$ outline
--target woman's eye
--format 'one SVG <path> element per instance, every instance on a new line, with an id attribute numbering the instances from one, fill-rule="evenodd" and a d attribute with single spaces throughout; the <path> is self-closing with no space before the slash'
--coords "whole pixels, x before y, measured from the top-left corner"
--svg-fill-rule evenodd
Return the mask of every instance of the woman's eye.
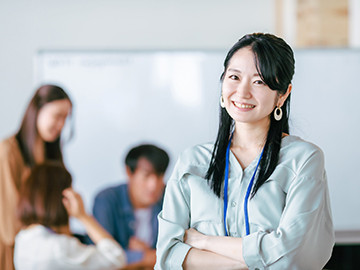
<path id="1" fill-rule="evenodd" d="M 253 82 L 255 83 L 253 84 L 264 85 L 266 84 L 261 80 L 257 80 Z"/>
<path id="2" fill-rule="evenodd" d="M 234 75 L 230 75 L 229 78 L 233 80 L 237 80 L 238 78 L 238 76 Z"/>

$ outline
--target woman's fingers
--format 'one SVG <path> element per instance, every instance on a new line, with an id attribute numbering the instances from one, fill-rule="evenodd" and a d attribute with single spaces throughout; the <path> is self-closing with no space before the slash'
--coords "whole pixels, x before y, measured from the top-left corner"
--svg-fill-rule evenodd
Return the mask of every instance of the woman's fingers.
<path id="1" fill-rule="evenodd" d="M 64 198 L 63 199 L 63 203 L 69 214 L 70 215 L 75 216 L 75 217 L 80 214 L 83 207 L 82 208 L 81 202 L 82 204 L 81 196 L 77 193 L 71 188 L 68 188 L 64 190 L 63 193 Z"/>
<path id="2" fill-rule="evenodd" d="M 191 228 L 187 230 L 186 230 L 184 235 L 184 239 L 183 241 L 188 244 L 189 244 L 190 240 L 191 240 L 191 236 L 192 236 L 194 231 L 196 231 L 195 229 Z"/>

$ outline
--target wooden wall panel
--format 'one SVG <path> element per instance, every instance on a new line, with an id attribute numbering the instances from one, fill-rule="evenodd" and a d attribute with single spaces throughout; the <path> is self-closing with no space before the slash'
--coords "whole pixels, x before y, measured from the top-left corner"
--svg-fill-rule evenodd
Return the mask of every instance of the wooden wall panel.
<path id="1" fill-rule="evenodd" d="M 286 36 L 284 29 L 286 28 L 286 24 L 292 23 L 294 26 L 292 31 L 294 32 L 295 39 L 292 41 L 296 47 L 345 47 L 349 45 L 349 0 L 276 0 L 276 17 L 276 33 L 281 36 Z M 293 12 L 290 10 L 286 10 L 290 1 L 296 9 L 295 16 L 292 22 L 289 22 L 289 18 L 285 19 L 287 13 Z"/>

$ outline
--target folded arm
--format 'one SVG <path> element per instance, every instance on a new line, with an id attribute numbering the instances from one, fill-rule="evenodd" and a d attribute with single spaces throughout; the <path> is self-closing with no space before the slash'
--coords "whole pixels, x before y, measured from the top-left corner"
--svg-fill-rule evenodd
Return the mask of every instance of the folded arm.
<path id="1" fill-rule="evenodd" d="M 211 270 L 230 270 L 235 269 L 239 270 L 248 269 L 246 265 L 238 260 L 234 260 L 226 256 L 223 256 L 219 254 L 208 251 L 195 248 L 191 248 L 187 254 L 183 263 L 183 269 L 188 270 L 195 270 L 199 269 L 200 270 L 204 269 Z"/>
<path id="2" fill-rule="evenodd" d="M 246 264 L 234 256 L 232 258 L 219 253 L 220 249 L 216 250 L 209 247 L 205 248 L 194 243 L 196 240 L 190 242 L 189 231 L 185 232 L 189 228 L 190 218 L 189 202 L 177 180 L 169 180 L 166 190 L 163 211 L 158 215 L 159 223 L 159 233 L 157 249 L 157 263 L 154 269 L 164 269 L 168 270 L 175 269 L 205 269 L 209 270 L 214 269 L 247 269 Z M 208 242 L 211 246 L 211 241 L 216 239 L 215 237 Z M 226 246 L 225 250 L 231 249 Z M 197 237 L 195 233 L 191 236 Z M 206 235 L 201 234 L 202 236 L 207 237 Z M 196 232 L 193 228 L 192 232 Z"/>
<path id="3" fill-rule="evenodd" d="M 189 245 L 198 249 L 206 251 L 217 254 L 235 261 L 244 268 L 241 269 L 247 269 L 242 253 L 242 238 L 231 237 L 221 236 L 213 236 L 205 235 L 199 232 L 192 228 L 191 228 L 185 232 L 184 242 Z"/>

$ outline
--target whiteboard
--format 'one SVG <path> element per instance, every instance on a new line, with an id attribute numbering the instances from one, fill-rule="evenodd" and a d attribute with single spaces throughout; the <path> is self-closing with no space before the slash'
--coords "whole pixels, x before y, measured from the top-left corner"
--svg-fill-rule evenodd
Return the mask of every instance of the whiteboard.
<path id="1" fill-rule="evenodd" d="M 124 157 L 130 148 L 141 143 L 153 143 L 163 148 L 169 153 L 171 160 L 166 178 L 169 176 L 179 153 L 186 148 L 199 143 L 214 141 L 218 125 L 220 86 L 219 80 L 226 51 L 59 51 L 45 50 L 38 53 L 36 59 L 36 84 L 53 83 L 63 86 L 69 93 L 74 103 L 74 111 L 75 135 L 72 141 L 65 146 L 65 161 L 74 178 L 75 186 L 84 195 L 87 208 L 91 209 L 94 197 L 103 188 L 123 182 L 125 178 Z M 332 49 L 326 50 L 295 50 L 296 65 L 291 104 L 290 133 L 299 136 L 320 146 L 325 154 L 330 193 L 335 230 L 358 230 L 360 226 L 360 173 L 357 169 L 358 137 L 360 133 L 360 114 L 357 103 L 360 98 L 360 89 L 357 79 L 360 73 L 360 50 Z"/>

